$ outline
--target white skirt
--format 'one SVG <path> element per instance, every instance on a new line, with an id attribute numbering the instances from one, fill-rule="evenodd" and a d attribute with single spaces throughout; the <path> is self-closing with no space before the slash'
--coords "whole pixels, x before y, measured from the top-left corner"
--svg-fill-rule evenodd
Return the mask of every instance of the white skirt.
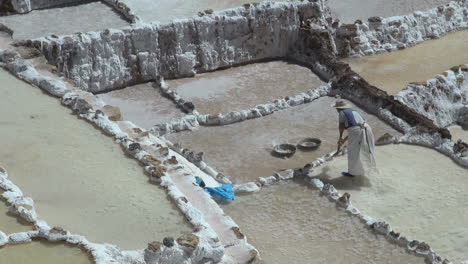
<path id="1" fill-rule="evenodd" d="M 355 126 L 348 129 L 348 172 L 353 175 L 358 176 L 363 176 L 368 175 L 370 169 L 376 167 L 375 156 L 375 145 L 374 136 L 371 128 L 366 122 L 361 126 Z"/>

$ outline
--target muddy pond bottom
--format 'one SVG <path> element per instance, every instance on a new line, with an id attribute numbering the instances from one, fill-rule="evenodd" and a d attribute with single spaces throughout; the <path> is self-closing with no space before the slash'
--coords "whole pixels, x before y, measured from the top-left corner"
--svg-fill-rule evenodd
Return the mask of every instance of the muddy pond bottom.
<path id="1" fill-rule="evenodd" d="M 157 124 L 168 122 L 174 119 L 180 119 L 185 115 L 170 99 L 162 96 L 158 88 L 153 87 L 152 83 L 139 84 L 141 85 L 130 86 L 124 89 L 114 91 L 103 94 L 97 96 L 110 105 L 119 107 L 121 111 L 123 120 L 131 121 L 135 124 L 144 128 L 148 129 Z"/>
<path id="2" fill-rule="evenodd" d="M 9 174 L 9 178 L 22 189 L 24 194 L 34 199 L 38 217 L 48 222 L 49 226 L 59 226 L 73 233 L 85 235 L 88 240 L 94 242 L 105 242 L 115 244 L 124 249 L 143 249 L 149 241 L 160 240 L 166 236 L 175 236 L 192 230 L 185 218 L 167 197 L 165 190 L 150 183 L 141 166 L 134 160 L 125 156 L 119 145 L 86 122 L 77 118 L 69 109 L 61 105 L 58 100 L 42 93 L 40 89 L 27 84 L 0 70 L 0 79 L 3 83 L 0 87 L 0 113 L 6 113 L 0 121 L 0 161 Z"/>
<path id="3" fill-rule="evenodd" d="M 358 19 L 366 22 L 369 17 L 376 16 L 380 16 L 385 17 L 410 14 L 415 11 L 424 11 L 450 2 L 450 0 L 396 0 L 392 1 L 378 0 L 350 0 L 346 1 L 338 0 L 328 0 L 328 6 L 331 8 L 332 14 L 335 18 L 339 18 L 342 23 L 353 23 Z"/>
<path id="4" fill-rule="evenodd" d="M 468 52 L 461 52 L 466 49 L 468 34 L 468 30 L 464 30 L 458 32 L 452 33 L 435 40 L 428 40 L 415 46 L 402 50 L 371 56 L 356 58 L 347 58 L 342 61 L 349 63 L 352 69 L 359 74 L 371 84 L 376 86 L 392 95 L 396 95 L 400 91 L 410 82 L 423 82 L 455 66 L 468 62 Z"/>
<path id="5" fill-rule="evenodd" d="M 179 95 L 187 101 L 192 101 L 199 113 L 212 114 L 225 113 L 242 110 L 261 104 L 270 103 L 277 99 L 281 99 L 287 96 L 293 96 L 311 89 L 320 87 L 323 83 L 310 69 L 294 64 L 282 61 L 273 61 L 275 62 L 258 63 L 207 73 L 196 75 L 195 77 L 168 81 L 169 87 L 179 93 Z"/>
<path id="6" fill-rule="evenodd" d="M 426 242 L 440 255 L 447 258 L 455 263 L 468 259 L 466 251 L 468 243 L 468 212 L 467 214 L 468 204 L 464 196 L 468 190 L 468 170 L 459 166 L 447 157 L 431 149 L 401 144 L 376 147 L 376 158 L 378 170 L 367 177 L 341 177 L 339 172 L 347 170 L 347 157 L 341 157 L 317 169 L 312 175 L 332 184 L 341 192 L 347 192 L 351 194 L 351 202 L 363 213 L 380 220 L 384 220 L 391 224 L 395 231 L 417 240 Z"/>
<path id="7" fill-rule="evenodd" d="M 14 31 L 13 36 L 14 39 L 30 39 L 48 36 L 54 34 L 58 35 L 71 34 L 78 32 L 96 31 L 111 28 L 118 28 L 130 25 L 125 21 L 109 6 L 100 2 L 94 2 L 75 6 L 40 10 L 36 10 L 26 14 L 6 16 L 0 17 L 0 22 Z"/>
<path id="8" fill-rule="evenodd" d="M 462 127 L 458 126 L 452 126 L 448 128 L 452 136 L 452 141 L 456 142 L 459 138 L 460 139 L 465 142 L 468 143 L 468 130 L 464 130 Z"/>
<path id="9" fill-rule="evenodd" d="M 8 212 L 8 207 L 5 201 L 0 198 L 0 231 L 1 231 L 7 234 L 32 230 L 33 226 L 29 224 L 25 221 Z M 1 188 L 0 190 L 0 196 L 1 194 Z"/>
<path id="10" fill-rule="evenodd" d="M 0 263 L 31 264 L 61 264 L 65 263 L 70 264 L 90 264 L 94 263 L 90 255 L 85 252 L 78 247 L 74 247 L 60 243 L 53 243 L 45 241 L 34 241 L 29 243 L 2 247 L 0 249 Z"/>
<path id="11" fill-rule="evenodd" d="M 249 2 L 245 0 L 156 0 L 158 1 L 150 0 L 126 0 L 125 2 L 135 14 L 141 18 L 145 22 L 155 22 L 166 23 L 172 20 L 191 17 L 196 15 L 201 11 L 211 9 L 215 11 L 219 11 L 225 9 L 239 7 Z"/>
<path id="12" fill-rule="evenodd" d="M 376 235 L 366 228 L 364 224 L 354 217 L 349 216 L 343 209 L 337 209 L 336 205 L 323 196 L 316 190 L 295 182 L 290 182 L 271 186 L 251 195 L 241 196 L 229 204 L 222 206 L 224 211 L 233 218 L 247 237 L 248 241 L 259 250 L 261 258 L 270 264 L 295 263 L 389 263 L 425 263 L 422 258 L 407 254 L 404 249 L 390 243 L 382 236 Z"/>
<path id="13" fill-rule="evenodd" d="M 215 168 L 236 182 L 252 181 L 260 177 L 270 176 L 275 172 L 282 169 L 301 168 L 307 163 L 320 156 L 336 150 L 336 143 L 338 139 L 338 112 L 330 106 L 335 102 L 335 98 L 323 97 L 310 103 L 287 109 L 260 118 L 248 120 L 230 125 L 215 127 L 202 127 L 194 131 L 186 131 L 168 135 L 165 137 L 174 143 L 181 143 L 182 147 L 204 152 L 207 164 Z M 310 152 L 298 150 L 291 158 L 283 159 L 272 156 L 271 152 L 274 145 L 281 143 L 288 143 L 297 144 L 302 138 L 313 137 L 321 139 L 322 143 L 319 149 Z M 386 132 L 394 135 L 398 133 L 374 116 L 362 113 L 372 127 L 377 139 Z"/>

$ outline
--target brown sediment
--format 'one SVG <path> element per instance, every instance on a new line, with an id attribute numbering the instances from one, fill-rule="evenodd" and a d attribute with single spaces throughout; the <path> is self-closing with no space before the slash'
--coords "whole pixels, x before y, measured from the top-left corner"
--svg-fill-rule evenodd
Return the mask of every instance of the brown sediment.
<path id="1" fill-rule="evenodd" d="M 275 185 L 248 196 L 240 196 L 233 202 L 227 205 L 222 205 L 224 211 L 231 216 L 240 226 L 247 239 L 260 251 L 260 257 L 268 263 L 392 263 L 424 263 L 424 259 L 407 253 L 405 249 L 390 243 L 382 236 L 377 236 L 365 227 L 357 218 L 349 216 L 344 210 L 340 210 L 326 198 L 322 196 L 315 190 L 294 182 Z"/>
<path id="2" fill-rule="evenodd" d="M 275 61 L 273 62 L 257 63 L 208 73 L 200 74 L 192 78 L 173 80 L 167 81 L 170 89 L 175 90 L 184 100 L 193 102 L 197 111 L 204 114 L 210 114 L 227 113 L 233 111 L 238 111 L 250 108 L 260 104 L 270 103 L 277 99 L 283 98 L 305 92 L 311 89 L 320 87 L 323 83 L 310 69 L 294 64 L 282 61 Z"/>
<path id="3" fill-rule="evenodd" d="M 126 88 L 98 95 L 98 97 L 108 104 L 119 107 L 121 111 L 123 119 L 130 121 L 143 128 L 148 129 L 157 124 L 165 123 L 175 119 L 183 118 L 184 114 L 171 100 L 162 96 L 158 88 L 153 87 L 152 83 L 139 84 L 141 85 L 130 86 Z"/>
<path id="4" fill-rule="evenodd" d="M 280 111 L 264 117 L 245 121 L 235 124 L 217 127 L 202 127 L 195 131 L 175 133 L 165 136 L 174 143 L 181 143 L 183 147 L 198 151 L 204 151 L 206 163 L 218 170 L 236 182 L 252 181 L 260 177 L 266 177 L 281 169 L 300 168 L 305 164 L 320 156 L 335 150 L 338 137 L 338 116 L 336 110 L 330 106 L 335 102 L 334 98 L 324 97 L 310 103 Z M 320 148 L 314 151 L 306 152 L 298 150 L 290 159 L 280 159 L 271 155 L 273 145 L 286 142 L 296 144 L 305 137 L 315 137 L 323 140 Z M 399 134 L 374 116 L 362 113 L 372 127 L 377 137 L 389 132 L 394 135 Z"/>
<path id="5" fill-rule="evenodd" d="M 37 38 L 54 34 L 58 35 L 71 34 L 77 32 L 86 32 L 90 31 L 103 30 L 110 27 L 123 27 L 129 24 L 123 20 L 113 11 L 111 7 L 99 2 L 94 2 L 76 6 L 39 10 L 35 10 L 27 14 L 15 15 L 0 17 L 0 22 L 14 31 L 13 38 L 18 40 L 23 39 L 30 39 Z"/>
<path id="6" fill-rule="evenodd" d="M 73 246 L 62 243 L 48 242 L 44 240 L 34 240 L 34 241 L 26 244 L 10 245 L 0 248 L 0 260 L 4 263 L 23 263 L 46 264 L 60 264 L 64 263 L 77 264 L 90 264 L 94 262 L 90 254 L 86 253 L 77 246 Z"/>
<path id="7" fill-rule="evenodd" d="M 459 126 L 452 126 L 448 128 L 450 132 L 452 135 L 452 140 L 455 142 L 460 139 L 465 142 L 468 143 L 468 130 L 465 130 Z"/>
<path id="8" fill-rule="evenodd" d="M 451 68 L 454 65 L 462 64 L 468 62 L 468 52 L 461 52 L 467 47 L 468 29 L 463 31 L 452 33 L 435 40 L 428 40 L 416 46 L 402 50 L 371 56 L 343 59 L 344 62 L 349 63 L 352 69 L 364 78 L 371 84 L 376 86 L 394 96 L 411 82 L 423 82 L 444 71 Z"/>
<path id="9" fill-rule="evenodd" d="M 332 184 L 341 193 L 347 192 L 351 194 L 351 203 L 364 214 L 389 223 L 394 230 L 406 236 L 428 243 L 434 251 L 451 260 L 457 262 L 465 260 L 467 256 L 465 247 L 468 242 L 468 230 L 465 226 L 468 216 L 465 211 L 466 204 L 464 193 L 468 185 L 467 169 L 462 168 L 446 157 L 434 150 L 422 147 L 401 144 L 376 147 L 377 171 L 371 172 L 369 176 L 350 178 L 341 176 L 341 172 L 347 169 L 347 157 L 340 157 L 329 163 L 315 169 L 311 174 L 326 183 Z"/>
<path id="10" fill-rule="evenodd" d="M 9 178 L 22 189 L 23 193 L 33 198 L 39 219 L 45 219 L 50 226 L 60 226 L 72 233 L 84 235 L 89 241 L 112 243 L 126 249 L 143 249 L 148 241 L 160 240 L 165 236 L 189 232 L 192 230 L 185 218 L 168 198 L 165 191 L 148 183 L 148 179 L 140 165 L 136 161 L 126 157 L 118 145 L 99 131 L 79 120 L 53 98 L 46 96 L 38 89 L 18 80 L 4 71 L 0 71 L 0 76 L 2 80 L 0 112 L 6 113 L 0 121 L 0 160 L 9 173 Z"/>

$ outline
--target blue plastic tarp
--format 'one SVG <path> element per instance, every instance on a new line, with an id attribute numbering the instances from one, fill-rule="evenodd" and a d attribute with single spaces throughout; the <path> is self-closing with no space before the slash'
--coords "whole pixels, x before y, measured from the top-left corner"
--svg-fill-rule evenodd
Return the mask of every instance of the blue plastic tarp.
<path id="1" fill-rule="evenodd" d="M 217 187 L 205 187 L 205 190 L 213 196 L 217 196 L 231 200 L 233 200 L 235 199 L 234 192 L 233 188 L 231 184 L 222 184 L 221 186 Z"/>

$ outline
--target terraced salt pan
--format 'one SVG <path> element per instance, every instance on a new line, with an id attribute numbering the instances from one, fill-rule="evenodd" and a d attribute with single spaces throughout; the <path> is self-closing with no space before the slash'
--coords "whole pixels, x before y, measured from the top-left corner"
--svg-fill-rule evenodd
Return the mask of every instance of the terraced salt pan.
<path id="1" fill-rule="evenodd" d="M 168 135 L 167 138 L 174 143 L 181 143 L 182 147 L 197 151 L 204 151 L 207 164 L 215 168 L 236 182 L 250 181 L 262 177 L 271 176 L 274 172 L 282 169 L 301 168 L 307 163 L 320 156 L 335 150 L 338 137 L 338 115 L 336 110 L 330 106 L 335 102 L 335 98 L 323 97 L 313 102 L 284 110 L 275 113 L 261 118 L 253 119 L 230 125 L 215 127 L 202 127 L 194 131 L 186 131 Z M 319 137 L 322 141 L 322 145 L 318 150 L 311 152 L 297 151 L 293 157 L 288 159 L 281 159 L 271 156 L 270 152 L 274 144 L 287 142 L 296 143 L 304 137 Z M 396 136 L 397 132 L 375 117 L 365 113 L 364 116 L 372 127 L 377 138 L 387 132 Z"/>
<path id="2" fill-rule="evenodd" d="M 0 263 L 33 264 L 61 264 L 65 263 L 76 264 L 89 264 L 94 263 L 89 255 L 77 247 L 73 247 L 60 243 L 54 243 L 43 241 L 35 241 L 30 243 L 1 247 L 0 250 Z"/>
<path id="3" fill-rule="evenodd" d="M 249 2 L 245 0 L 170 0 L 159 0 L 155 1 L 151 0 L 125 0 L 124 3 L 128 5 L 133 12 L 145 22 L 155 22 L 166 23 L 171 21 L 171 20 L 191 17 L 197 15 L 198 12 L 210 9 L 217 11 L 229 8 L 241 7 L 244 4 Z"/>
<path id="4" fill-rule="evenodd" d="M 450 2 L 450 0 L 413 0 L 409 1 L 405 0 L 396 0 L 392 1 L 378 0 L 379 1 L 371 0 L 350 0 L 346 1 L 338 0 L 328 0 L 328 6 L 331 8 L 332 14 L 335 18 L 339 18 L 342 23 L 353 23 L 358 19 L 365 21 L 372 16 L 380 16 L 385 17 L 409 14 L 415 11 L 422 10 L 426 10 L 437 6 L 446 4 Z"/>
<path id="5" fill-rule="evenodd" d="M 36 10 L 26 14 L 0 17 L 0 23 L 5 25 L 14 31 L 13 38 L 18 40 L 23 39 L 30 39 L 37 38 L 54 34 L 58 35 L 71 34 L 77 32 L 83 32 L 103 30 L 109 28 L 120 28 L 128 25 L 112 8 L 100 2 L 94 2 L 75 6 L 40 10 Z"/>
<path id="6" fill-rule="evenodd" d="M 7 234 L 32 230 L 32 225 L 28 224 L 28 223 L 21 219 L 16 217 L 8 212 L 8 207 L 4 201 L 0 199 L 0 231 L 1 231 Z M 1 252 L 0 255 L 1 257 Z"/>
<path id="7" fill-rule="evenodd" d="M 466 50 L 468 35 L 468 30 L 465 30 L 449 34 L 437 40 L 429 40 L 417 45 L 403 50 L 366 57 L 354 58 L 347 58 L 342 61 L 350 64 L 351 68 L 359 74 L 371 84 L 376 86 L 386 91 L 391 95 L 395 95 L 404 88 L 410 82 L 423 82 L 437 75 L 454 66 L 468 62 L 468 53 L 462 50 Z"/>
<path id="8" fill-rule="evenodd" d="M 137 125 L 142 127 L 148 129 L 157 124 L 165 123 L 175 119 L 183 118 L 184 114 L 170 99 L 162 96 L 158 88 L 154 88 L 152 82 L 128 87 L 123 89 L 97 95 L 108 104 L 119 107 L 122 115 L 122 119 L 131 121 Z"/>
<path id="9" fill-rule="evenodd" d="M 433 150 L 421 147 L 401 144 L 377 147 L 376 151 L 377 165 L 380 172 L 374 173 L 368 177 L 360 177 L 354 178 L 340 177 L 340 172 L 346 170 L 347 166 L 346 157 L 341 157 L 317 169 L 312 175 L 319 177 L 324 182 L 333 184 L 339 191 L 351 193 L 351 203 L 365 214 L 389 222 L 394 230 L 419 241 L 425 241 L 439 254 L 457 263 L 463 260 L 468 260 L 467 248 L 468 242 L 468 228 L 466 224 L 468 220 L 467 205 L 465 194 L 468 189 L 468 170 L 457 165 L 447 157 Z"/>
<path id="10" fill-rule="evenodd" d="M 310 69 L 294 64 L 282 61 L 273 61 L 275 62 L 258 63 L 207 73 L 196 75 L 195 77 L 168 81 L 169 87 L 174 90 L 183 98 L 187 101 L 192 101 L 197 109 L 200 113 L 211 114 L 226 113 L 250 108 L 260 104 L 270 103 L 277 99 L 298 94 L 320 86 L 324 84 Z"/>
<path id="11" fill-rule="evenodd" d="M 224 211 L 238 223 L 249 241 L 258 249 L 263 260 L 270 264 L 279 263 L 410 263 L 424 263 L 423 258 L 410 255 L 403 249 L 387 241 L 383 236 L 375 235 L 354 217 L 350 217 L 344 210 L 337 209 L 335 203 L 330 202 L 326 197 L 320 196 L 317 191 L 295 182 L 289 182 L 268 187 L 257 193 L 238 197 L 236 201 L 223 206 Z"/>
<path id="12" fill-rule="evenodd" d="M 465 130 L 463 129 L 459 126 L 452 126 L 448 128 L 452 136 L 452 140 L 456 142 L 458 139 L 462 139 L 464 142 L 468 142 L 468 130 Z"/>
<path id="13" fill-rule="evenodd" d="M 126 157 L 120 147 L 111 139 L 73 115 L 55 99 L 47 96 L 38 89 L 16 79 L 2 70 L 0 76 L 2 83 L 0 87 L 0 112 L 4 113 L 0 122 L 0 160 L 3 166 L 8 169 L 10 179 L 23 190 L 24 194 L 32 197 L 35 201 L 36 210 L 40 219 L 46 220 L 50 226 L 59 226 L 71 232 L 84 235 L 92 242 L 106 242 L 115 244 L 125 249 L 135 249 L 144 248 L 148 241 L 159 241 L 166 236 L 176 236 L 191 230 L 184 217 L 168 199 L 164 190 L 149 183 L 140 165 L 134 160 Z"/>

